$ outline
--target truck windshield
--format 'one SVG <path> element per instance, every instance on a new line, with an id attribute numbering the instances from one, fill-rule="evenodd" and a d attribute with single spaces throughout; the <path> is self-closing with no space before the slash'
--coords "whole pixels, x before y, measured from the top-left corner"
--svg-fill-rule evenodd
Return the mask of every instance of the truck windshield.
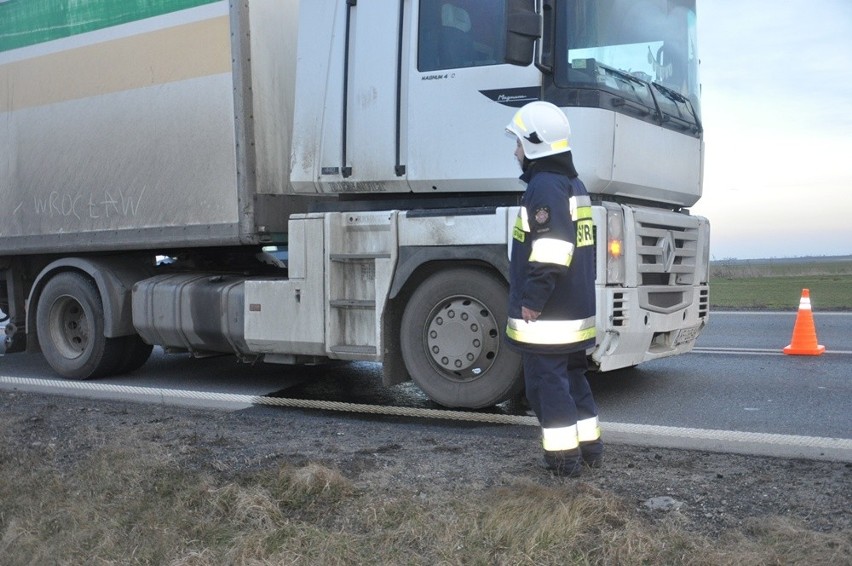
<path id="1" fill-rule="evenodd" d="M 559 88 L 597 90 L 615 95 L 613 106 L 626 105 L 641 115 L 643 107 L 649 116 L 653 113 L 662 120 L 691 125 L 692 129 L 700 129 L 699 91 L 695 0 L 563 0 L 555 16 L 556 56 L 554 62 L 554 81 Z M 595 101 L 600 97 L 578 96 L 572 98 L 578 101 Z"/>

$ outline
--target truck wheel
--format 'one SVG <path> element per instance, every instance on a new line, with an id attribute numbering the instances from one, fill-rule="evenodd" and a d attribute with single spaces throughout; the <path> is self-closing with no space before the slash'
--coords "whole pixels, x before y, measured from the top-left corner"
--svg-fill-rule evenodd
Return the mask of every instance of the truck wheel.
<path id="1" fill-rule="evenodd" d="M 104 376 L 114 371 L 121 362 L 124 338 L 105 338 L 104 333 L 104 312 L 100 296 L 93 282 L 78 273 L 64 272 L 53 277 L 45 286 L 38 301 L 36 318 L 38 339 L 44 356 L 53 369 L 62 376 L 73 379 L 86 379 Z"/>
<path id="2" fill-rule="evenodd" d="M 149 358 L 154 346 L 145 343 L 137 333 L 123 338 L 121 361 L 113 373 L 115 375 L 122 375 L 133 371 L 141 367 Z"/>
<path id="3" fill-rule="evenodd" d="M 522 384 L 520 356 L 506 347 L 502 340 L 506 322 L 507 289 L 502 281 L 482 270 L 472 269 L 452 269 L 432 275 L 417 288 L 404 310 L 400 335 L 402 355 L 407 369 L 413 380 L 433 401 L 448 407 L 482 408 L 507 400 L 520 390 Z"/>

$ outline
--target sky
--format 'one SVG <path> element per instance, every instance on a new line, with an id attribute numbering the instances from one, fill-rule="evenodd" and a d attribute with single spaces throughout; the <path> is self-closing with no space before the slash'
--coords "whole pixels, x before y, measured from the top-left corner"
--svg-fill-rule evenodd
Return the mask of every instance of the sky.
<path id="1" fill-rule="evenodd" d="M 698 32 L 703 121 L 706 145 L 703 196 L 690 212 L 707 217 L 711 223 L 711 260 L 852 255 L 852 0 L 698 0 Z"/>

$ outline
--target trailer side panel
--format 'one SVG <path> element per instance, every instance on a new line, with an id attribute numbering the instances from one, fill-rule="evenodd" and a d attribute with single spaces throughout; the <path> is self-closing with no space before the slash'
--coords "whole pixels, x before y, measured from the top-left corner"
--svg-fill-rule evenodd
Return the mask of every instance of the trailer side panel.
<path id="1" fill-rule="evenodd" d="M 126 3 L 112 3 L 115 13 L 105 8 L 88 15 L 105 23 L 101 29 L 77 28 L 33 39 L 36 43 L 16 47 L 8 41 L 0 44 L 0 108 L 0 206 L 5 215 L 0 227 L 0 254 L 128 249 L 189 244 L 215 245 L 239 242 L 240 229 L 229 3 L 183 0 L 164 4 L 191 6 L 151 17 L 143 10 L 135 12 L 143 19 L 132 20 L 133 8 Z M 13 25 L 34 25 L 32 18 Z M 138 1 L 134 7 L 153 4 Z"/>

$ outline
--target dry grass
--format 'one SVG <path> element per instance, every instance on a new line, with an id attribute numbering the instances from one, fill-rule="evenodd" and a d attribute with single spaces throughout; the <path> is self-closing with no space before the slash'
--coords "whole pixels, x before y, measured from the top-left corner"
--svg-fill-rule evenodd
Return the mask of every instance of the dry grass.
<path id="1" fill-rule="evenodd" d="M 508 487 L 427 495 L 410 492 L 385 492 L 381 485 L 360 490 L 338 472 L 316 464 L 276 467 L 238 477 L 220 477 L 183 468 L 170 454 L 154 443 L 126 439 L 106 442 L 75 462 L 58 461 L 49 445 L 20 453 L 0 443 L 0 564 L 166 564 L 195 566 L 221 564 L 725 564 L 831 564 L 847 562 L 852 554 L 852 533 L 826 535 L 783 521 L 754 524 L 743 532 L 726 535 L 722 543 L 685 531 L 677 514 L 653 525 L 623 500 L 578 481 L 554 487 L 513 479 Z"/>

